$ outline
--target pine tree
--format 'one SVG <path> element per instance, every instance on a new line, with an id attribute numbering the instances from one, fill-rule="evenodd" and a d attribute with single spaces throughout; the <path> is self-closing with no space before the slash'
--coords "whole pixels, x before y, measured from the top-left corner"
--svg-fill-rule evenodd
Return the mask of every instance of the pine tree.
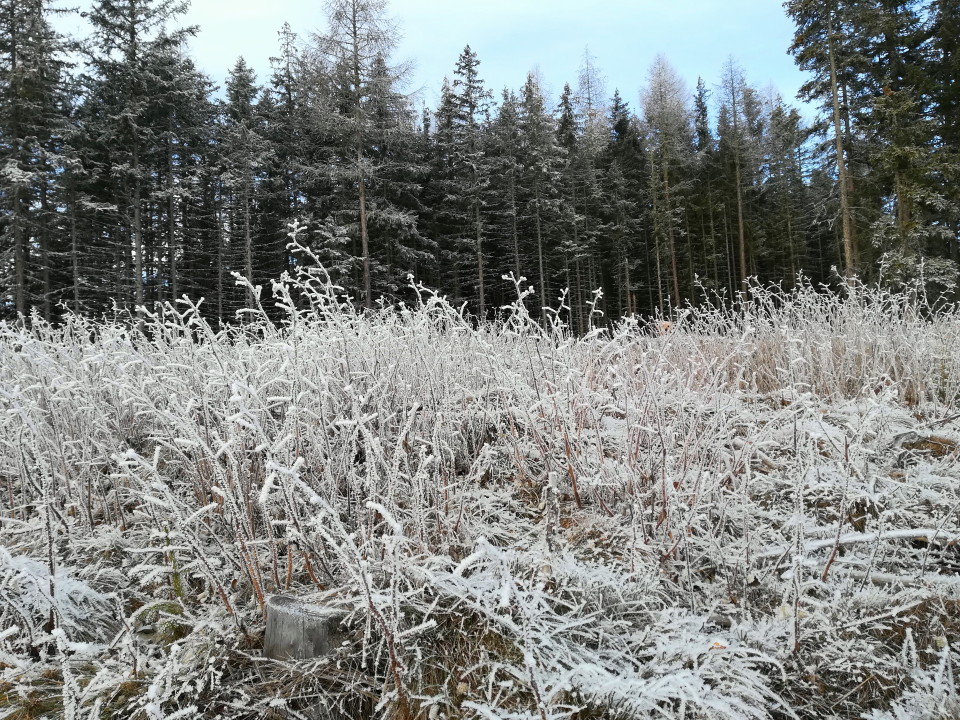
<path id="1" fill-rule="evenodd" d="M 644 179 L 647 174 L 641 128 L 638 120 L 615 90 L 608 120 L 608 140 L 598 163 L 602 192 L 599 197 L 599 238 L 597 244 L 598 263 L 604 291 L 608 320 L 615 320 L 636 311 L 636 287 L 634 275 L 638 256 L 641 252 L 643 217 L 642 208 Z M 649 283 L 649 263 L 646 276 Z"/>
<path id="2" fill-rule="evenodd" d="M 685 232 L 679 220 L 683 202 L 680 196 L 685 188 L 686 178 L 693 160 L 694 152 L 690 112 L 687 106 L 687 93 L 681 79 L 663 56 L 658 56 L 650 70 L 648 84 L 643 94 L 644 115 L 648 132 L 648 145 L 652 163 L 650 189 L 654 202 L 658 239 L 665 244 L 669 263 L 672 306 L 678 307 L 681 300 L 677 240 Z"/>
<path id="3" fill-rule="evenodd" d="M 960 49 L 956 40 L 960 35 L 960 5 L 954 0 L 934 0 L 930 7 L 930 27 L 932 38 L 931 79 L 932 111 L 936 126 L 936 134 L 939 139 L 936 150 L 940 159 L 940 181 L 948 200 L 949 206 L 944 218 L 945 231 L 943 254 L 955 262 L 960 262 Z"/>
<path id="4" fill-rule="evenodd" d="M 743 193 L 743 169 L 746 134 L 743 114 L 745 81 L 741 71 L 731 59 L 724 67 L 722 86 L 724 95 L 718 131 L 720 135 L 721 151 L 725 157 L 729 158 L 729 164 L 732 169 L 732 183 L 735 202 L 737 237 L 737 267 L 741 290 L 746 288 L 749 271 L 747 255 L 746 226 Z"/>
<path id="5" fill-rule="evenodd" d="M 373 296 L 370 237 L 368 222 L 368 189 L 381 169 L 374 161 L 374 151 L 377 130 L 374 115 L 375 104 L 371 102 L 375 94 L 391 90 L 398 80 L 396 68 L 388 68 L 386 88 L 382 79 L 374 76 L 375 63 L 379 60 L 385 62 L 398 39 L 395 23 L 386 16 L 386 0 L 327 0 L 328 33 L 319 39 L 319 48 L 332 71 L 333 108 L 339 120 L 336 141 L 342 166 L 337 166 L 342 182 L 356 189 L 355 210 L 358 221 L 357 229 L 360 245 L 363 305 L 372 309 Z"/>
<path id="6" fill-rule="evenodd" d="M 850 45 L 850 41 L 855 35 L 852 25 L 853 10 L 847 0 L 788 0 L 785 5 L 788 14 L 793 20 L 797 28 L 790 50 L 801 68 L 813 74 L 813 78 L 801 87 L 801 95 L 808 99 L 821 101 L 830 120 L 838 182 L 839 209 L 843 238 L 844 271 L 849 278 L 858 272 L 860 264 L 857 230 L 854 216 L 855 188 L 850 166 L 850 157 L 852 141 L 851 124 L 851 111 L 856 85 L 856 69 L 863 67 L 863 60 Z"/>
<path id="7" fill-rule="evenodd" d="M 452 101 L 454 113 L 452 131 L 453 148 L 455 155 L 451 169 L 454 174 L 462 174 L 468 181 L 465 197 L 469 205 L 467 212 L 473 236 L 477 278 L 476 291 L 480 318 L 486 317 L 486 302 L 483 240 L 484 236 L 484 193 L 489 182 L 490 170 L 487 162 L 483 143 L 485 126 L 489 120 L 489 108 L 492 95 L 485 87 L 479 76 L 478 69 L 480 62 L 475 52 L 467 44 L 457 61 L 454 73 Z"/>
<path id="8" fill-rule="evenodd" d="M 241 57 L 230 72 L 226 85 L 227 99 L 223 109 L 224 115 L 223 156 L 224 166 L 222 185 L 227 197 L 228 243 L 235 266 L 251 284 L 256 282 L 255 271 L 260 272 L 262 259 L 259 255 L 259 239 L 256 235 L 255 220 L 256 206 L 264 171 L 271 158 L 271 147 L 264 135 L 263 120 L 257 111 L 256 101 L 260 91 L 253 71 Z M 253 290 L 247 287 L 246 308 L 254 307 Z"/>
<path id="9" fill-rule="evenodd" d="M 544 98 L 538 80 L 531 72 L 523 88 L 519 108 L 519 185 L 520 205 L 524 209 L 526 236 L 534 239 L 539 299 L 542 307 L 552 300 L 550 293 L 552 268 L 550 226 L 557 209 L 556 189 L 561 161 L 561 155 L 557 146 L 553 117 L 546 110 Z"/>
<path id="10" fill-rule="evenodd" d="M 2 211 L 2 234 L 0 238 L 0 253 L 12 256 L 12 267 L 0 266 L 3 287 L 10 288 L 9 295 L 1 300 L 0 314 L 28 314 L 30 305 L 39 300 L 44 317 L 50 319 L 54 300 L 53 251 L 56 216 L 53 199 L 62 165 L 62 141 L 66 126 L 66 100 L 64 86 L 66 43 L 52 28 L 49 17 L 52 11 L 48 0 L 0 0 L 0 199 Z"/>
<path id="11" fill-rule="evenodd" d="M 504 89 L 495 115 L 486 135 L 485 147 L 490 170 L 490 187 L 487 195 L 489 235 L 496 236 L 501 253 L 491 256 L 494 277 L 501 278 L 512 273 L 515 278 L 522 277 L 529 261 L 526 245 L 520 238 L 521 213 L 520 208 L 521 157 L 520 138 L 520 101 L 514 91 Z M 511 284 L 495 286 L 500 306 L 516 299 L 507 295 L 514 290 Z"/>
<path id="12" fill-rule="evenodd" d="M 932 53 L 928 30 L 915 2 L 900 0 L 872 0 L 859 15 L 863 27 L 857 36 L 862 53 L 873 60 L 863 75 L 863 82 L 872 99 L 865 112 L 858 120 L 867 144 L 869 162 L 884 205 L 892 205 L 894 211 L 881 222 L 873 240 L 875 245 L 889 252 L 913 275 L 923 258 L 929 256 L 929 245 L 939 222 L 930 223 L 947 202 L 939 188 L 942 182 L 936 171 L 935 127 L 930 106 L 931 83 L 928 72 Z"/>
<path id="13" fill-rule="evenodd" d="M 172 53 L 176 53 L 196 28 L 168 29 L 168 24 L 187 10 L 187 3 L 179 0 L 98 0 L 88 14 L 95 33 L 87 58 L 95 74 L 89 86 L 86 101 L 90 106 L 85 114 L 92 122 L 86 129 L 98 147 L 97 171 L 104 202 L 116 204 L 122 236 L 114 240 L 114 265 L 118 273 L 114 294 L 120 295 L 129 288 L 128 301 L 138 308 L 144 304 L 147 282 L 156 283 L 156 277 L 149 277 L 145 231 L 150 178 L 149 160 L 161 150 L 168 119 L 155 112 L 158 106 L 175 103 L 175 87 L 158 76 L 158 66 Z"/>

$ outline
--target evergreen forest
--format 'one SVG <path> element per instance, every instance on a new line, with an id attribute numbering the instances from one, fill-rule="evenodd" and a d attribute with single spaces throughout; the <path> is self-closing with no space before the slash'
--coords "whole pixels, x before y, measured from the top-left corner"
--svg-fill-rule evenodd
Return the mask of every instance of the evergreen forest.
<path id="1" fill-rule="evenodd" d="M 188 3 L 177 0 L 97 0 L 85 14 L 87 34 L 70 38 L 56 32 L 58 7 L 52 0 L 0 0 L 0 318 L 35 315 L 53 322 L 66 311 L 96 315 L 137 312 L 188 296 L 215 322 L 233 321 L 243 309 L 269 306 L 270 282 L 306 263 L 319 263 L 358 308 L 414 300 L 417 282 L 439 291 L 471 317 L 490 318 L 529 287 L 535 317 L 543 304 L 559 308 L 574 331 L 629 316 L 665 313 L 712 296 L 733 300 L 754 283 L 843 283 L 845 277 L 895 286 L 915 282 L 935 292 L 953 292 L 960 256 L 960 4 L 955 0 L 790 0 L 783 6 L 797 28 L 789 52 L 808 75 L 797 104 L 753 85 L 733 58 L 690 88 L 663 56 L 631 88 L 605 89 L 601 70 L 588 52 L 558 99 L 550 98 L 533 72 L 521 88 L 490 88 L 484 81 L 482 59 L 467 45 L 443 81 L 437 107 L 427 108 L 408 91 L 404 67 L 392 59 L 399 35 L 385 0 L 328 0 L 323 34 L 298 36 L 288 25 L 279 33 L 270 77 L 261 78 L 240 58 L 220 88 L 189 58 L 185 44 L 197 30 L 182 23 Z"/>

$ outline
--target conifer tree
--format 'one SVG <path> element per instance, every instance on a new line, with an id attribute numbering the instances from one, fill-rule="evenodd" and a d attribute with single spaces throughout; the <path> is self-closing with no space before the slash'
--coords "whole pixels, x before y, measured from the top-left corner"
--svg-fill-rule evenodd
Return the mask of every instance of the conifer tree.
<path id="1" fill-rule="evenodd" d="M 928 41 L 929 32 L 915 2 L 902 0 L 873 0 L 859 15 L 862 26 L 858 39 L 862 54 L 873 59 L 863 76 L 863 83 L 872 100 L 859 120 L 867 145 L 869 163 L 884 206 L 892 205 L 893 210 L 879 226 L 872 239 L 874 244 L 897 258 L 907 273 L 916 275 L 920 261 L 929 256 L 931 237 L 938 229 L 933 215 L 948 204 L 946 198 L 937 186 L 942 184 L 935 167 L 936 162 L 935 143 L 936 131 L 930 106 L 931 80 L 929 73 L 932 47 Z"/>
<path id="2" fill-rule="evenodd" d="M 769 229 L 765 234 L 771 241 L 762 249 L 765 263 L 763 279 L 782 279 L 787 287 L 795 282 L 800 272 L 811 273 L 808 262 L 807 229 L 801 219 L 808 200 L 800 163 L 800 157 L 807 132 L 798 111 L 785 105 L 778 96 L 769 117 L 769 131 L 766 137 L 764 160 L 767 171 L 764 192 L 766 203 L 762 219 Z"/>
<path id="3" fill-rule="evenodd" d="M 334 186 L 331 176 L 331 162 L 336 124 L 333 118 L 329 59 L 310 46 L 302 47 L 298 36 L 287 23 L 278 31 L 279 53 L 270 59 L 272 69 L 268 85 L 261 93 L 256 105 L 257 115 L 261 118 L 263 139 L 269 144 L 270 152 L 261 170 L 256 227 L 265 277 L 277 276 L 299 262 L 287 250 L 289 227 L 293 221 L 308 229 L 314 251 L 328 270 L 335 273 L 338 278 L 351 275 L 353 259 L 346 246 L 351 241 L 332 221 Z"/>
<path id="4" fill-rule="evenodd" d="M 859 271 L 860 255 L 854 214 L 855 190 L 850 164 L 852 139 L 851 126 L 851 106 L 854 102 L 856 68 L 862 67 L 863 62 L 849 42 L 855 35 L 852 23 L 853 11 L 846 0 L 788 0 L 785 6 L 797 29 L 790 50 L 801 68 L 813 74 L 813 78 L 801 87 L 801 95 L 810 100 L 819 100 L 830 119 L 831 132 L 835 155 L 834 159 L 838 181 L 839 211 L 843 242 L 844 271 L 848 278 Z"/>
<path id="5" fill-rule="evenodd" d="M 487 215 L 492 171 L 490 154 L 491 136 L 489 131 L 491 96 L 479 75 L 479 60 L 468 44 L 456 62 L 452 83 L 445 80 L 441 93 L 441 101 L 436 115 L 437 125 L 432 181 L 439 192 L 435 197 L 441 221 L 437 229 L 447 252 L 456 265 L 471 269 L 457 277 L 458 296 L 470 287 L 480 318 L 486 315 L 489 291 L 486 244 L 492 240 Z"/>
<path id="6" fill-rule="evenodd" d="M 582 135 L 578 145 L 576 168 L 578 173 L 577 190 L 581 209 L 578 213 L 581 219 L 582 239 L 584 246 L 591 249 L 586 264 L 586 281 L 592 291 L 600 287 L 599 266 L 595 251 L 601 241 L 601 211 L 603 190 L 599 173 L 600 156 L 606 149 L 609 138 L 609 100 L 606 90 L 606 79 L 588 49 L 585 49 L 582 61 L 578 71 L 578 81 L 574 97 L 576 102 L 578 126 Z"/>
<path id="7" fill-rule="evenodd" d="M 698 262 L 694 270 L 702 284 L 716 291 L 730 286 L 729 278 L 725 277 L 726 249 L 718 242 L 722 236 L 717 191 L 719 180 L 719 160 L 717 150 L 717 142 L 711 122 L 709 101 L 711 94 L 701 76 L 698 80 L 693 100 L 693 117 L 695 152 L 692 159 L 693 164 L 690 193 L 687 201 L 690 217 L 690 231 L 697 240 L 698 250 Z"/>
<path id="8" fill-rule="evenodd" d="M 408 276 L 429 271 L 434 244 L 420 233 L 416 214 L 420 208 L 421 183 L 425 173 L 425 159 L 422 154 L 409 98 L 397 89 L 400 79 L 399 70 L 388 65 L 385 58 L 381 56 L 374 61 L 372 72 L 372 85 L 374 89 L 370 101 L 373 124 L 371 160 L 377 171 L 372 178 L 370 197 L 371 201 L 370 230 L 380 271 L 379 286 L 391 299 L 408 289 Z"/>
<path id="9" fill-rule="evenodd" d="M 10 297 L 1 299 L 0 314 L 28 314 L 31 305 L 39 303 L 44 317 L 49 319 L 54 298 L 54 241 L 56 217 L 54 195 L 62 165 L 62 143 L 66 125 L 66 88 L 64 80 L 67 45 L 50 24 L 51 4 L 46 0 L 0 0 L 0 204 L 3 222 L 0 237 L 0 256 L 12 257 L 11 265 L 0 265 L 3 285 L 11 289 Z"/>
<path id="10" fill-rule="evenodd" d="M 152 54 L 150 68 L 155 98 L 150 104 L 147 122 L 156 129 L 156 145 L 144 155 L 146 173 L 149 179 L 145 186 L 145 198 L 149 212 L 144 225 L 146 276 L 153 289 L 153 300 L 174 302 L 180 298 L 184 285 L 181 275 L 182 261 L 189 245 L 188 208 L 197 183 L 196 151 L 207 152 L 206 141 L 213 138 L 213 108 L 209 98 L 213 85 L 177 47 L 171 47 Z"/>
<path id="11" fill-rule="evenodd" d="M 468 200 L 467 212 L 474 242 L 474 250 L 476 258 L 476 291 L 480 318 L 486 315 L 485 268 L 483 243 L 484 237 L 484 195 L 489 181 L 490 171 L 483 144 L 485 126 L 489 120 L 489 108 L 492 95 L 485 87 L 479 75 L 478 69 L 480 62 L 475 52 L 467 45 L 457 60 L 453 83 L 454 123 L 452 129 L 455 158 L 451 169 L 454 174 L 461 174 L 468 179 L 469 184 L 464 194 Z"/>
<path id="12" fill-rule="evenodd" d="M 944 255 L 955 262 L 960 262 L 960 49 L 956 40 L 960 35 L 960 5 L 954 0 L 934 0 L 930 7 L 930 29 L 932 37 L 931 79 L 932 111 L 939 140 L 936 149 L 940 159 L 940 170 L 938 174 L 948 200 L 949 206 L 943 219 L 946 230 L 944 234 Z"/>
<path id="13" fill-rule="evenodd" d="M 137 308 L 144 304 L 146 283 L 156 281 L 148 277 L 145 236 L 147 204 L 150 180 L 149 161 L 161 146 L 168 119 L 156 113 L 157 106 L 177 102 L 169 95 L 176 92 L 175 85 L 158 78 L 158 67 L 163 57 L 178 51 L 196 28 L 169 29 L 168 25 L 187 10 L 187 3 L 179 0 L 98 0 L 88 14 L 94 33 L 87 59 L 94 73 L 85 101 L 92 106 L 85 113 L 91 122 L 86 129 L 99 150 L 96 168 L 104 201 L 115 204 L 122 235 L 114 239 L 114 266 L 117 270 L 115 295 L 128 291 L 127 301 Z"/>
<path id="14" fill-rule="evenodd" d="M 747 236 L 747 223 L 744 194 L 745 168 L 747 157 L 749 139 L 746 114 L 747 96 L 747 85 L 742 71 L 731 58 L 724 66 L 722 80 L 723 102 L 718 127 L 721 154 L 725 157 L 730 174 L 736 226 L 736 275 L 739 280 L 740 291 L 746 289 L 750 271 L 748 263 Z"/>
<path id="15" fill-rule="evenodd" d="M 570 84 L 565 84 L 557 110 L 557 143 L 562 154 L 562 165 L 559 181 L 560 215 L 559 220 L 560 246 L 564 259 L 564 276 L 570 295 L 569 301 L 572 315 L 572 322 L 579 332 L 585 332 L 586 326 L 582 262 L 589 253 L 583 242 L 580 225 L 582 217 L 578 212 L 578 187 L 581 156 L 579 152 L 581 138 L 576 115 L 575 99 Z"/>
<path id="16" fill-rule="evenodd" d="M 488 196 L 490 235 L 496 236 L 500 253 L 491 258 L 494 277 L 500 278 L 511 273 L 517 278 L 524 276 L 529 259 L 526 244 L 520 238 L 521 218 L 520 204 L 521 160 L 520 135 L 520 100 L 514 91 L 504 89 L 499 105 L 487 133 L 486 150 L 490 171 L 490 189 Z M 512 286 L 502 285 L 497 289 L 501 305 L 514 299 L 505 294 L 513 291 Z"/>
<path id="17" fill-rule="evenodd" d="M 602 194 L 600 200 L 601 213 L 600 238 L 598 245 L 599 261 L 609 321 L 628 315 L 636 311 L 636 292 L 634 274 L 641 243 L 642 213 L 641 209 L 642 189 L 646 173 L 643 144 L 639 122 L 616 90 L 611 103 L 607 145 L 600 159 Z"/>
<path id="18" fill-rule="evenodd" d="M 257 110 L 256 100 L 260 92 L 253 71 L 241 57 L 231 71 L 226 83 L 227 100 L 224 107 L 224 127 L 222 155 L 224 166 L 222 184 L 227 200 L 226 204 L 228 220 L 228 245 L 233 267 L 251 282 L 256 282 L 255 271 L 261 272 L 261 263 L 266 259 L 259 252 L 255 215 L 264 172 L 271 159 L 271 147 L 264 135 L 263 122 Z M 247 287 L 246 307 L 253 307 L 252 291 Z"/>
<path id="19" fill-rule="evenodd" d="M 546 110 L 544 97 L 537 78 L 530 72 L 523 88 L 519 108 L 519 153 L 521 201 L 525 217 L 526 235 L 534 241 L 539 299 L 542 307 L 551 301 L 550 289 L 551 261 L 550 227 L 557 208 L 556 190 L 561 158 L 557 145 L 553 118 Z"/>
<path id="20" fill-rule="evenodd" d="M 673 306 L 678 307 L 681 300 L 678 255 L 678 239 L 684 231 L 680 222 L 686 178 L 693 160 L 693 142 L 690 113 L 687 103 L 686 90 L 681 79 L 663 56 L 658 56 L 650 70 L 648 84 L 643 94 L 643 106 L 648 135 L 648 146 L 652 162 L 650 190 L 653 197 L 658 238 L 665 244 L 670 270 L 670 290 Z M 688 297 L 693 291 L 689 288 Z"/>
<path id="21" fill-rule="evenodd" d="M 369 224 L 368 189 L 382 169 L 375 161 L 374 152 L 377 130 L 372 100 L 376 94 L 392 89 L 399 80 L 402 69 L 388 67 L 387 72 L 375 77 L 375 68 L 378 61 L 386 62 L 398 39 L 396 25 L 386 14 L 386 0 L 328 0 L 326 7 L 328 32 L 319 39 L 319 49 L 331 71 L 331 82 L 334 98 L 332 107 L 338 119 L 335 141 L 341 163 L 334 167 L 343 186 L 356 188 L 354 208 L 356 233 L 360 246 L 362 300 L 364 307 L 371 308 L 373 303 L 372 269 Z"/>

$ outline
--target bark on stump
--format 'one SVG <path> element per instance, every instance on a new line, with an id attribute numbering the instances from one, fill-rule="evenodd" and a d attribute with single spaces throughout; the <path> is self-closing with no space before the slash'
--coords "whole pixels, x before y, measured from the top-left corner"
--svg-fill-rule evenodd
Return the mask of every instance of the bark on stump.
<path id="1" fill-rule="evenodd" d="M 306 602 L 297 598 L 285 595 L 273 595 L 268 598 L 266 606 L 267 612 L 264 653 L 267 657 L 275 659 L 307 659 L 332 655 L 346 638 L 340 624 L 345 615 L 342 610 Z"/>

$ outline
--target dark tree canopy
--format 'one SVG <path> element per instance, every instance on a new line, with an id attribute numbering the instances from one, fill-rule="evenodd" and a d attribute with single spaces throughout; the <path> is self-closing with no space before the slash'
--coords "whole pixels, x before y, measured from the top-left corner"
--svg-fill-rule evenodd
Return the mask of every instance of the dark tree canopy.
<path id="1" fill-rule="evenodd" d="M 413 299 L 409 276 L 443 292 L 476 317 L 491 319 L 521 291 L 532 288 L 531 313 L 551 305 L 577 331 L 636 314 L 667 312 L 715 292 L 734 302 L 754 279 L 791 285 L 801 276 L 830 284 L 845 276 L 898 284 L 920 282 L 936 293 L 954 288 L 960 259 L 960 9 L 947 0 L 790 0 L 784 5 L 797 30 L 789 51 L 809 77 L 800 94 L 808 111 L 753 85 L 734 59 L 688 86 L 661 56 L 638 81 L 640 96 L 608 91 L 595 59 L 586 49 L 578 74 L 553 98 L 535 73 L 519 88 L 490 89 L 484 84 L 482 59 L 468 44 L 452 63 L 435 108 L 422 107 L 404 84 L 406 66 L 392 56 L 401 35 L 385 0 L 327 0 L 325 31 L 303 40 L 287 25 L 280 31 L 269 77 L 259 79 L 241 57 L 218 88 L 187 58 L 185 41 L 196 31 L 179 23 L 187 3 L 174 0 L 97 0 L 86 16 L 87 34 L 75 42 L 53 31 L 51 0 L 0 0 L 0 318 L 28 318 L 33 311 L 54 321 L 60 312 L 133 312 L 188 295 L 220 322 L 238 321 L 237 310 L 271 311 L 270 282 L 304 262 L 321 262 L 352 302 L 364 307 Z"/>

